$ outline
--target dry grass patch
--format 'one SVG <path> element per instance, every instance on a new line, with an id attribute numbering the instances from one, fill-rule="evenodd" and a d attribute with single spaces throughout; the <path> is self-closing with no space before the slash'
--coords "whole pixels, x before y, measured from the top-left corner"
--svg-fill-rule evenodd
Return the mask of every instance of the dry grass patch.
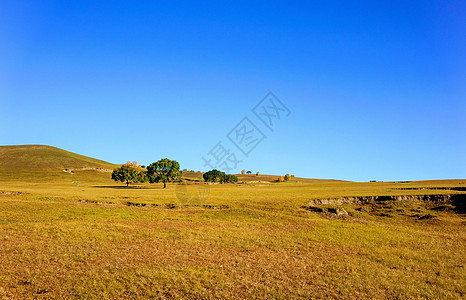
<path id="1" fill-rule="evenodd" d="M 176 185 L 170 185 L 166 190 L 146 185 L 131 189 L 120 188 L 111 182 L 76 186 L 71 181 L 34 185 L 14 181 L 2 183 L 1 191 L 15 191 L 23 194 L 5 194 L 0 197 L 0 298 L 182 298 L 303 298 L 364 298 L 368 299 L 403 298 L 463 298 L 466 293 L 465 263 L 464 257 L 466 237 L 464 216 L 450 209 L 433 209 L 440 206 L 414 202 L 396 203 L 347 204 L 340 206 L 350 214 L 346 219 L 334 219 L 301 208 L 312 199 L 359 195 L 388 194 L 401 183 L 296 182 L 265 185 L 211 185 L 208 198 L 177 199 Z M 196 194 L 198 186 L 186 185 L 186 193 Z M 437 219 L 418 219 L 415 215 L 435 215 Z M 421 182 L 420 186 L 435 186 L 435 182 Z M 461 182 L 441 182 L 456 187 Z M 410 193 L 421 193 L 425 190 L 409 190 Z M 90 174 L 88 178 L 81 182 L 93 182 Z M 415 188 L 417 183 L 402 183 Z M 147 204 L 137 206 L 128 203 Z"/>

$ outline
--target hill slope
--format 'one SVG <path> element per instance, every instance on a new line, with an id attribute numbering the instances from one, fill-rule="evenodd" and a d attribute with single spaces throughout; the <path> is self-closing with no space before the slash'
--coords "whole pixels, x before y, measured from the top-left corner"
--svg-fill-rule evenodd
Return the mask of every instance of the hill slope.
<path id="1" fill-rule="evenodd" d="M 50 146 L 40 145 L 21 145 L 19 146 L 0 146 L 0 180 L 23 179 L 29 179 L 32 177 L 39 177 L 63 175 L 65 169 L 99 168 L 104 169 L 114 169 L 116 165 L 100 160 L 81 155 Z"/>

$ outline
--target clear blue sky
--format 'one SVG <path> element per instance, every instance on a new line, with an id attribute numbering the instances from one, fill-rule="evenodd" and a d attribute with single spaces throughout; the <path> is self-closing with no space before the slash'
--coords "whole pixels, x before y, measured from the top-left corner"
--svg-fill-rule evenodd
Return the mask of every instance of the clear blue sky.
<path id="1" fill-rule="evenodd" d="M 202 159 L 219 141 L 242 161 L 236 168 L 275 174 L 289 173 L 304 177 L 355 180 L 400 180 L 466 178 L 466 1 L 349 1 L 345 2 L 309 1 L 216 1 L 199 3 L 179 1 L 118 2 L 114 1 L 0 1 L 0 145 L 45 144 L 116 163 L 137 160 L 146 165 L 165 156 L 178 160 L 182 168 L 207 170 Z M 240 153 L 226 136 L 244 117 L 248 117 L 266 137 L 246 158 Z M 272 132 L 250 111 L 270 90 L 292 111 L 288 117 L 282 117 Z"/>

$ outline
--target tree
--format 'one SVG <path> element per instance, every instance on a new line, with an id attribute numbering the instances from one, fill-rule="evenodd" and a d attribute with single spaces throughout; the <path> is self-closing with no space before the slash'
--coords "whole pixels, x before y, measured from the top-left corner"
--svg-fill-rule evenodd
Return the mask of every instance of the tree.
<path id="1" fill-rule="evenodd" d="M 212 182 L 229 183 L 233 183 L 238 181 L 238 178 L 234 175 L 230 175 L 218 170 L 214 169 L 212 170 L 207 172 L 203 174 L 203 177 L 206 182 Z"/>
<path id="2" fill-rule="evenodd" d="M 228 174 L 228 175 L 225 176 L 224 179 L 226 183 L 234 183 L 238 182 L 238 180 L 237 176 Z"/>
<path id="3" fill-rule="evenodd" d="M 285 181 L 289 181 L 291 178 L 290 174 L 286 174 L 284 178 Z"/>
<path id="4" fill-rule="evenodd" d="M 146 172 L 139 172 L 133 168 L 130 167 L 130 166 L 124 165 L 123 166 L 117 169 L 115 169 L 112 173 L 112 179 L 116 181 L 126 182 L 126 186 L 128 187 L 130 183 L 145 182 L 147 179 L 145 173 Z"/>
<path id="5" fill-rule="evenodd" d="M 147 166 L 147 175 L 150 183 L 159 182 L 163 182 L 166 189 L 166 183 L 169 182 L 177 181 L 181 180 L 182 171 L 180 171 L 180 167 L 178 161 L 167 159 L 169 158 L 165 158 L 158 161 Z"/>
<path id="6" fill-rule="evenodd" d="M 225 173 L 215 169 L 213 169 L 203 174 L 203 179 L 207 182 L 218 182 L 218 181 L 222 182 L 222 178 L 226 175 Z"/>

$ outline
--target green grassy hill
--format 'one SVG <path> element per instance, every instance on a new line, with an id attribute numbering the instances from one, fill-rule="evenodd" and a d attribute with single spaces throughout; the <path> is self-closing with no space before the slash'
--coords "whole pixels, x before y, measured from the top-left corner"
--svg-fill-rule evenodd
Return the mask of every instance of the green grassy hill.
<path id="1" fill-rule="evenodd" d="M 103 170 L 110 170 L 119 166 L 104 161 L 88 157 L 60 149 L 55 147 L 42 145 L 22 145 L 18 146 L 0 146 L 0 181 L 10 180 L 29 181 L 41 181 L 48 180 L 52 178 L 59 179 L 65 179 L 72 174 L 62 171 L 66 169 L 78 172 L 90 171 L 95 174 L 104 173 Z M 108 172 L 105 176 L 109 177 Z"/>

